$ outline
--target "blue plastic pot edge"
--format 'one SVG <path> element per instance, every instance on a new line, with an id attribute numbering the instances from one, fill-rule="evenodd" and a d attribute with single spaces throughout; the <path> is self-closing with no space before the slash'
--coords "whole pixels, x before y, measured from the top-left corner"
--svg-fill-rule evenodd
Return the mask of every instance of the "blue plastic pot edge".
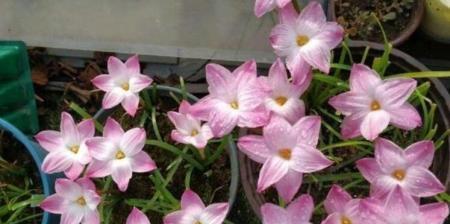
<path id="1" fill-rule="evenodd" d="M 40 177 L 43 190 L 43 192 L 46 197 L 54 193 L 54 183 L 57 175 L 49 175 L 43 172 L 40 168 L 46 154 L 44 150 L 36 143 L 34 142 L 13 125 L 10 123 L 0 118 L 0 129 L 7 131 L 12 134 L 13 137 L 21 143 L 25 147 L 27 151 L 31 156 L 34 161 Z M 57 220 L 57 216 L 44 211 L 42 218 L 42 224 L 54 223 L 54 220 Z"/>

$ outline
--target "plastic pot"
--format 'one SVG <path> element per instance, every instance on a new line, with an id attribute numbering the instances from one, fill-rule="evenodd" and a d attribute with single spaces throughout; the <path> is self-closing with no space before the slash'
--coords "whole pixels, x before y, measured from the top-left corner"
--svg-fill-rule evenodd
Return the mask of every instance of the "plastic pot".
<path id="1" fill-rule="evenodd" d="M 229 189 L 229 197 L 228 202 L 230 207 L 228 212 L 230 212 L 235 201 L 239 183 L 239 168 L 238 151 L 235 142 L 230 137 L 227 148 L 230 160 L 231 178 Z M 95 114 L 94 119 L 102 122 L 116 109 L 112 109 L 106 110 L 102 109 Z M 168 93 L 172 92 L 180 95 L 182 94 L 182 90 L 172 87 L 161 85 L 156 85 L 157 90 L 164 93 L 164 92 Z M 186 93 L 188 100 L 192 103 L 196 102 L 200 99 L 190 93 Z M 148 90 L 150 90 L 154 87 L 149 87 Z"/>
<path id="2" fill-rule="evenodd" d="M 266 201 L 263 194 L 256 193 L 256 189 L 260 165 L 250 159 L 240 151 L 239 156 L 239 161 L 241 165 L 240 169 L 241 179 L 245 194 L 252 209 L 257 216 L 261 219 L 260 208 Z M 437 105 L 438 111 L 436 119 L 439 123 L 439 128 L 438 133 L 442 133 L 446 130 L 450 128 L 450 118 L 448 117 L 450 113 L 450 95 L 444 85 L 439 79 L 432 78 L 428 80 L 431 82 L 430 96 Z M 447 137 L 445 143 L 439 151 L 436 151 L 431 169 L 448 189 L 450 188 L 450 167 L 449 163 L 450 145 L 449 146 L 450 137 Z M 396 66 L 396 67 L 406 72 L 419 71 L 429 71 L 427 67 L 411 56 L 397 49 L 393 49 L 390 56 L 391 66 Z M 362 54 L 367 46 L 370 46 L 370 55 L 380 56 L 384 50 L 384 48 L 382 44 L 364 41 L 354 41 L 350 43 L 350 47 L 354 55 Z M 241 130 L 240 136 L 247 134 L 247 130 Z"/>
<path id="3" fill-rule="evenodd" d="M 14 138 L 23 145 L 26 151 L 32 158 L 36 166 L 35 168 L 39 173 L 43 193 L 46 197 L 54 193 L 54 183 L 57 175 L 50 175 L 43 172 L 40 168 L 43 161 L 45 157 L 46 153 L 40 146 L 25 135 L 18 129 L 13 125 L 5 120 L 0 118 L 0 129 L 5 131 L 11 133 L 12 137 Z M 42 218 L 42 224 L 59 223 L 59 216 L 44 212 Z"/>
<path id="4" fill-rule="evenodd" d="M 416 0 L 416 4 L 412 12 L 411 19 L 405 29 L 402 31 L 400 33 L 397 37 L 391 40 L 389 40 L 390 42 L 393 46 L 397 46 L 403 43 L 404 42 L 416 31 L 420 24 L 422 20 L 424 13 L 424 8 L 425 0 Z M 336 14 L 336 10 L 335 12 L 337 1 L 339 0 L 329 0 L 328 7 L 328 11 L 327 15 L 329 20 L 336 21 L 338 16 Z"/>
<path id="5" fill-rule="evenodd" d="M 426 0 L 425 9 L 425 14 L 424 19 L 422 23 L 422 29 L 426 35 L 435 40 L 447 43 L 450 43 L 450 2 L 447 0 Z"/>

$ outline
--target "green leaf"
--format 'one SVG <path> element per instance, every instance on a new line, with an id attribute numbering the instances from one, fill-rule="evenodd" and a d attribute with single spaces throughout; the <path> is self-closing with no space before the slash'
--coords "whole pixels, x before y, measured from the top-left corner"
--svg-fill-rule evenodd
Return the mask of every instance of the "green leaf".
<path id="1" fill-rule="evenodd" d="M 403 73 L 391 76 L 388 77 L 390 78 L 445 78 L 450 77 L 450 71 L 427 71 L 425 72 L 417 72 Z"/>

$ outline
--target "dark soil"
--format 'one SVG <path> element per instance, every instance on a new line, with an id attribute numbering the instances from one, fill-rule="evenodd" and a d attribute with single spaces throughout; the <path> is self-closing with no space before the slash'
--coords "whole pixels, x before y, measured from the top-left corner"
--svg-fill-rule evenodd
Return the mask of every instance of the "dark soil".
<path id="1" fill-rule="evenodd" d="M 18 197 L 16 202 L 24 201 L 30 198 L 32 194 L 42 194 L 42 185 L 36 165 L 30 155 L 26 151 L 23 145 L 15 140 L 9 133 L 0 130 L 0 207 L 10 203 L 12 199 L 18 196 L 18 191 L 13 189 L 19 189 L 22 191 L 29 191 L 20 197 Z M 27 207 L 13 220 L 19 220 L 35 214 L 41 213 L 43 211 L 38 207 Z M 7 221 L 14 211 L 3 211 L 0 212 L 0 223 L 3 223 Z M 29 224 L 40 223 L 41 219 L 40 217 L 26 221 Z"/>
<path id="2" fill-rule="evenodd" d="M 413 0 L 370 0 L 366 1 L 358 0 L 331 0 L 335 2 L 336 6 L 335 10 L 337 22 L 343 26 L 351 39 L 366 40 L 377 42 L 383 42 L 382 32 L 373 16 L 371 14 L 375 15 L 381 23 L 389 40 L 393 40 L 399 36 L 405 28 L 407 28 L 412 18 L 413 9 L 417 6 L 417 1 Z"/>

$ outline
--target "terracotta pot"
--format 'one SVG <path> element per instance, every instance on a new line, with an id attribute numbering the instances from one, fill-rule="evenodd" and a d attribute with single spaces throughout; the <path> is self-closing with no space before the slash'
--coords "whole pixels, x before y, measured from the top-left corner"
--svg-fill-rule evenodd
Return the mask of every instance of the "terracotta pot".
<path id="1" fill-rule="evenodd" d="M 401 44 L 411 37 L 410 36 L 416 31 L 420 24 L 424 15 L 424 8 L 425 0 L 416 0 L 417 3 L 414 8 L 412 12 L 411 19 L 409 23 L 405 29 L 394 39 L 389 41 L 393 46 L 397 46 Z M 330 0 L 328 4 L 328 11 L 327 15 L 329 20 L 336 21 L 337 19 L 336 10 L 335 12 L 336 4 L 337 0 Z"/>
<path id="2" fill-rule="evenodd" d="M 256 215 L 261 219 L 260 208 L 266 201 L 264 195 L 256 192 L 257 182 L 261 165 L 251 160 L 244 154 L 240 152 L 239 157 L 241 179 L 244 191 L 248 201 Z M 430 93 L 431 97 L 437 105 L 438 111 L 437 121 L 440 123 L 438 133 L 442 133 L 446 130 L 450 128 L 450 95 L 442 82 L 438 79 L 433 78 L 428 80 L 432 83 Z M 450 185 L 450 168 L 449 161 L 450 145 L 449 147 L 450 138 L 448 137 L 446 142 L 439 151 L 436 151 L 432 168 L 432 170 L 448 189 Z M 391 65 L 406 72 L 419 71 L 428 71 L 429 69 L 424 65 L 409 55 L 397 49 L 393 49 L 390 57 Z M 350 45 L 353 55 L 361 55 L 366 47 L 370 45 L 371 49 L 370 54 L 378 56 L 381 55 L 384 49 L 382 44 L 364 41 L 353 41 Z M 247 130 L 241 129 L 240 136 L 248 134 Z"/>

